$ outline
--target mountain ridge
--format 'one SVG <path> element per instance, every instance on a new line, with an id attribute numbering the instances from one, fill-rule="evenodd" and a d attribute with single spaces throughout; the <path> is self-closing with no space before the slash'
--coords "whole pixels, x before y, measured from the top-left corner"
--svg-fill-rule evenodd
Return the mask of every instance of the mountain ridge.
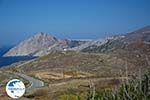
<path id="1" fill-rule="evenodd" d="M 55 38 L 57 37 L 52 36 L 47 33 L 40 32 L 31 37 L 18 44 L 18 45 L 8 51 L 4 56 L 23 56 L 32 55 L 32 54 L 41 50 L 49 47 L 50 46 L 51 46 L 56 43 L 64 44 L 67 43 L 63 40 Z"/>
<path id="2" fill-rule="evenodd" d="M 11 56 L 41 56 L 46 55 L 52 51 L 54 50 L 63 51 L 65 49 L 72 47 L 77 46 L 85 42 L 85 41 L 68 40 L 66 39 L 60 39 L 48 34 L 49 33 L 39 32 L 37 33 L 31 37 L 23 41 L 11 49 L 5 54 L 4 53 L 4 57 Z"/>

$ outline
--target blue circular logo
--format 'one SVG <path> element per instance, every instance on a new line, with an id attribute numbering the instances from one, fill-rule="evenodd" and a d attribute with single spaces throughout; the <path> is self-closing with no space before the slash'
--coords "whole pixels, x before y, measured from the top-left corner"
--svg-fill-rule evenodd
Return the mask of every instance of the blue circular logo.
<path id="1" fill-rule="evenodd" d="M 6 87 L 6 91 L 9 96 L 14 99 L 17 99 L 23 96 L 25 92 L 25 86 L 23 82 L 17 79 L 12 79 L 14 80 L 10 80 L 7 84 Z"/>

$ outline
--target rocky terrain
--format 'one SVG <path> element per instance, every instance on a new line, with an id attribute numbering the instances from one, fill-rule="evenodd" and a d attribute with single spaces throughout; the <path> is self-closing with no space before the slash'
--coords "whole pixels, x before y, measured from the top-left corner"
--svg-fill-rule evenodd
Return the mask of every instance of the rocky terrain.
<path id="1" fill-rule="evenodd" d="M 92 41 L 90 44 L 92 45 L 88 45 L 86 48 L 82 48 L 81 51 L 94 52 L 101 53 L 99 52 L 104 53 L 110 51 L 108 52 L 112 52 L 120 49 L 130 48 L 127 46 L 132 45 L 134 48 L 134 46 L 138 46 L 145 45 L 145 47 L 149 47 L 150 35 L 150 26 L 145 27 L 143 28 L 130 33 L 125 34 L 121 36 L 117 36 L 109 38 L 104 39 L 103 41 L 99 40 L 97 40 L 98 42 Z M 141 50 L 144 50 L 144 48 L 137 48 L 139 47 L 133 49 Z M 101 45 L 96 44 L 99 42 L 102 43 Z M 148 53 L 147 51 L 146 53 Z"/>
<path id="2" fill-rule="evenodd" d="M 47 37 L 46 34 L 41 33 L 32 37 L 32 38 L 36 36 L 33 40 L 39 41 L 39 47 L 35 45 L 37 49 L 33 47 L 33 51 L 29 53 L 22 53 L 26 55 L 41 56 L 37 58 L 30 61 L 25 62 L 21 62 L 13 64 L 3 70 L 6 71 L 10 71 L 24 74 L 44 82 L 45 86 L 36 90 L 38 94 L 34 93 L 26 96 L 28 99 L 29 97 L 34 98 L 40 97 L 43 99 L 48 100 L 51 98 L 57 100 L 61 100 L 67 96 L 63 94 L 71 95 L 77 100 L 76 95 L 81 97 L 81 100 L 86 100 L 88 93 L 92 86 L 96 88 L 96 91 L 99 91 L 103 89 L 117 89 L 122 82 L 127 81 L 131 78 L 148 73 L 150 69 L 150 28 L 149 26 L 123 35 L 108 37 L 109 38 L 99 39 L 95 40 L 86 42 L 80 41 L 60 40 L 55 38 L 48 35 L 48 38 L 41 39 L 40 37 Z M 7 54 L 11 51 L 15 52 L 19 52 L 24 43 L 26 49 L 28 42 L 30 45 L 30 39 L 20 44 L 22 46 L 17 46 L 15 51 L 13 47 Z M 46 48 L 41 50 L 40 47 Z M 50 42 L 44 42 L 50 40 Z M 33 41 L 31 43 L 33 45 Z M 17 54 L 13 53 L 11 54 Z"/>
<path id="3" fill-rule="evenodd" d="M 100 46 L 93 45 L 88 47 L 81 50 L 82 52 L 97 53 L 103 53 L 108 54 L 113 56 L 117 56 L 117 57 L 122 59 L 127 62 L 133 64 L 128 67 L 135 70 L 145 69 L 150 68 L 150 45 L 149 43 L 150 39 L 149 34 L 150 36 L 150 26 L 148 26 L 143 28 L 130 33 L 125 34 L 123 38 L 114 39 L 109 41 L 106 43 Z"/>
<path id="4" fill-rule="evenodd" d="M 36 33 L 35 35 L 28 39 L 22 42 L 8 51 L 4 56 L 6 57 L 7 56 L 42 56 L 47 54 L 52 51 L 58 50 L 59 51 L 63 51 L 63 50 L 68 48 L 77 46 L 84 43 L 84 40 L 83 42 L 81 41 L 74 41 L 62 39 L 59 39 L 53 36 L 51 36 L 47 33 L 39 32 L 41 33 Z"/>
<path id="5" fill-rule="evenodd" d="M 81 51 L 88 48 L 92 49 L 94 47 L 99 47 L 109 42 L 110 41 L 116 40 L 119 39 L 124 38 L 124 36 L 112 36 L 110 37 L 102 38 L 90 41 L 87 42 L 81 45 L 77 46 L 73 48 L 70 48 L 70 50 L 79 51 Z"/>
<path id="6" fill-rule="evenodd" d="M 110 37 L 103 39 L 99 39 L 87 42 L 76 42 L 70 43 L 73 41 L 69 42 L 66 39 L 66 41 L 55 39 L 51 37 L 50 40 L 56 41 L 57 40 L 58 43 L 63 41 L 63 45 L 58 45 L 60 44 L 55 43 L 49 47 L 49 45 L 47 46 L 49 50 L 52 50 L 49 54 L 42 57 L 40 57 L 33 61 L 29 63 L 15 68 L 19 71 L 22 71 L 29 74 L 34 73 L 32 72 L 38 73 L 42 73 L 44 74 L 34 75 L 35 76 L 39 76 L 43 75 L 48 72 L 55 72 L 57 77 L 58 76 L 62 76 L 58 74 L 61 73 L 66 73 L 70 72 L 73 73 L 71 74 L 78 72 L 80 77 L 81 72 L 85 78 L 86 76 L 87 75 L 97 77 L 108 76 L 112 75 L 110 76 L 124 75 L 125 70 L 128 70 L 128 74 L 131 75 L 138 73 L 140 69 L 143 73 L 150 69 L 150 43 L 149 45 L 150 37 L 149 38 L 150 31 L 150 27 L 148 26 L 130 33 L 125 34 L 122 36 L 118 36 Z M 66 46 L 66 44 L 70 46 L 68 47 L 71 47 L 65 50 L 58 50 L 58 48 Z M 48 81 L 53 76 L 49 75 Z M 42 35 L 47 36 L 46 34 L 40 34 L 40 36 Z M 41 51 L 35 54 L 37 54 L 41 52 L 43 52 L 43 49 L 42 51 Z M 83 72 L 87 74 L 84 76 Z M 67 77 L 73 77 L 72 75 L 70 76 Z"/>

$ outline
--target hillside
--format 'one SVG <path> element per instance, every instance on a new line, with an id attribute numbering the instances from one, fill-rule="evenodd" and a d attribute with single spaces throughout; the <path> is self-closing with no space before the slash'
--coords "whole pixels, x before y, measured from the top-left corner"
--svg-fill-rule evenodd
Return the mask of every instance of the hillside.
<path id="1" fill-rule="evenodd" d="M 120 84 L 130 81 L 130 79 L 134 78 L 139 75 L 142 75 L 150 71 L 150 65 L 150 57 L 149 30 L 149 28 L 142 28 L 142 29 L 129 33 L 123 35 L 125 36 L 115 36 L 103 39 L 99 39 L 87 42 L 83 44 L 73 42 L 73 47 L 63 51 L 57 50 L 50 46 L 53 50 L 46 55 L 26 62 L 21 62 L 13 64 L 9 67 L 3 70 L 21 73 L 43 81 L 45 83 L 45 87 L 40 88 L 43 89 L 40 95 L 44 99 L 46 91 L 47 98 L 56 98 L 56 100 L 60 97 L 64 98 L 69 95 L 74 95 L 75 94 L 80 97 L 85 98 L 83 100 L 89 96 L 88 94 L 92 86 L 96 89 L 97 94 L 103 89 L 109 90 L 118 89 L 120 86 Z M 36 94 L 31 94 L 35 96 L 35 98 L 38 97 Z M 78 48 L 82 47 L 83 45 L 83 49 L 79 50 Z M 124 93 L 121 89 L 120 91 Z M 68 42 L 67 40 L 67 44 L 69 44 Z M 38 92 L 38 88 L 37 90 L 36 92 Z M 106 91 L 103 93 L 107 93 Z M 58 47 L 60 46 L 53 46 Z"/>
<path id="2" fill-rule="evenodd" d="M 28 73 L 36 72 L 41 72 L 50 70 L 51 72 L 53 71 L 59 73 L 71 71 L 72 72 L 85 72 L 93 76 L 111 76 L 120 75 L 120 73 L 124 73 L 125 70 L 128 70 L 129 75 L 131 75 L 135 74 L 140 70 L 144 72 L 150 69 L 150 55 L 149 32 L 150 28 L 146 27 L 134 32 L 125 34 L 124 36 L 117 36 L 109 38 L 91 41 L 80 45 L 90 44 L 90 46 L 81 50 L 81 52 L 71 51 L 54 51 L 47 55 L 39 58 L 34 61 L 22 66 L 22 67 L 17 68 L 15 69 L 21 70 Z M 130 41 L 130 40 L 134 40 L 135 41 Z"/>
<path id="3" fill-rule="evenodd" d="M 37 33 L 33 36 L 26 40 L 25 40 L 16 46 L 11 49 L 4 55 L 5 57 L 8 56 L 41 56 L 49 54 L 52 51 L 57 51 L 55 50 L 61 51 L 65 50 L 64 49 L 77 46 L 85 42 L 83 41 L 84 42 L 80 41 L 73 41 L 64 39 L 60 39 L 53 36 L 51 36 L 47 33 L 46 33 L 41 32 Z"/>
<path id="4" fill-rule="evenodd" d="M 45 49 L 46 49 L 51 46 L 57 43 L 60 43 L 65 44 L 65 41 L 63 40 L 58 39 L 52 36 L 50 36 L 46 33 L 41 32 L 36 34 L 35 35 L 28 39 L 20 43 L 20 44 L 13 48 L 4 55 L 5 56 L 23 56 L 32 55 L 36 55 L 36 52 L 37 54 L 40 50 Z"/>
<path id="5" fill-rule="evenodd" d="M 123 38 L 114 40 L 114 39 L 109 41 L 106 43 L 100 46 L 97 46 L 93 45 L 88 47 L 81 50 L 82 52 L 97 53 L 105 53 L 113 56 L 117 56 L 118 58 L 122 59 L 127 62 L 133 64 L 129 66 L 130 69 L 139 70 L 145 69 L 149 69 L 150 67 L 150 35 L 150 27 L 148 26 L 143 28 L 130 33 L 125 34 Z"/>

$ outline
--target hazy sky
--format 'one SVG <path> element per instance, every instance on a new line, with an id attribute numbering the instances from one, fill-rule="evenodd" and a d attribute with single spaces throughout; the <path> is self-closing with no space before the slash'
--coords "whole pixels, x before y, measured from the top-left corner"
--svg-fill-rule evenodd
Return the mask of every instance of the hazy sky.
<path id="1" fill-rule="evenodd" d="M 0 0 L 0 44 L 8 44 L 10 45 L 15 44 L 31 36 L 37 32 L 48 32 L 57 37 L 66 38 L 79 39 L 83 39 L 98 38 L 114 34 L 123 33 L 129 32 L 147 25 L 150 25 L 150 0 Z"/>

